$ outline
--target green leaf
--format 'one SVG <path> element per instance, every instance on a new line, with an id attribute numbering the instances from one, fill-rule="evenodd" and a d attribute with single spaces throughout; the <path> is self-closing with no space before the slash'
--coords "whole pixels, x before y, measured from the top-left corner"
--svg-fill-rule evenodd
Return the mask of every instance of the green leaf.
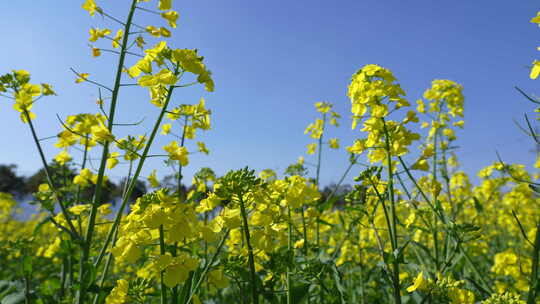
<path id="1" fill-rule="evenodd" d="M 537 194 L 540 194 L 540 187 L 536 185 L 530 184 L 528 184 L 529 188 Z"/>
<path id="2" fill-rule="evenodd" d="M 483 211 L 483 207 L 479 200 L 475 197 L 473 195 L 474 205 L 474 206 L 477 211 L 477 212 L 481 213 Z"/>
<path id="3" fill-rule="evenodd" d="M 0 303 L 1 304 L 13 304 L 24 303 L 25 299 L 24 291 L 19 291 L 15 293 L 12 293 L 4 297 Z"/>
<path id="4" fill-rule="evenodd" d="M 192 270 L 189 274 L 189 278 L 185 281 L 180 292 L 179 297 L 180 303 L 187 303 L 189 296 L 191 292 L 192 287 L 192 283 L 194 279 L 194 273 Z"/>
<path id="5" fill-rule="evenodd" d="M 32 236 L 36 236 L 39 232 L 43 226 L 45 224 L 49 222 L 51 218 L 52 217 L 48 216 L 37 224 L 32 233 Z"/>
<path id="6" fill-rule="evenodd" d="M 318 219 L 316 220 L 318 223 L 326 225 L 332 227 L 335 225 L 333 224 L 332 224 L 320 218 L 316 218 Z"/>
<path id="7" fill-rule="evenodd" d="M 341 282 L 342 280 L 341 276 L 336 266 L 334 264 L 332 267 L 334 281 L 337 288 L 337 290 L 340 296 L 340 300 L 342 304 L 344 304 L 346 303 L 345 298 L 345 289 L 342 284 Z"/>
<path id="8" fill-rule="evenodd" d="M 27 275 L 30 275 L 32 272 L 32 260 L 31 256 L 27 255 L 26 254 L 23 258 L 23 273 Z"/>
<path id="9" fill-rule="evenodd" d="M 310 284 L 308 283 L 302 282 L 304 283 L 297 284 L 293 284 L 291 292 L 292 302 L 293 303 L 299 303 L 305 298 L 309 291 Z"/>

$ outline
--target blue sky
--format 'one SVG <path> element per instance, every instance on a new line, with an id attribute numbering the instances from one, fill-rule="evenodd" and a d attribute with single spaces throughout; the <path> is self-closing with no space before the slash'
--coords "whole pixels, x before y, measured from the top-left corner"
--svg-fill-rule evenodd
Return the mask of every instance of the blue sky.
<path id="1" fill-rule="evenodd" d="M 392 70 L 407 93 L 407 97 L 413 104 L 434 79 L 450 79 L 464 85 L 466 129 L 458 132 L 459 156 L 463 169 L 471 174 L 496 160 L 495 150 L 507 161 L 528 164 L 534 163 L 533 142 L 520 132 L 513 121 L 523 122 L 523 113 L 532 113 L 534 108 L 513 87 L 517 85 L 532 93 L 539 93 L 538 83 L 528 78 L 530 64 L 538 55 L 540 28 L 529 22 L 540 8 L 536 1 L 399 1 L 373 0 L 351 1 L 207 1 L 173 1 L 173 6 L 180 14 L 178 26 L 169 42 L 172 47 L 197 48 L 212 71 L 216 86 L 215 93 L 207 93 L 201 87 L 179 90 L 174 100 L 178 103 L 195 103 L 203 96 L 213 112 L 213 129 L 200 137 L 212 151 L 209 156 L 193 155 L 185 174 L 188 178 L 201 166 L 212 167 L 218 174 L 247 165 L 258 170 L 269 168 L 281 172 L 305 152 L 305 146 L 312 141 L 303 132 L 307 124 L 316 118 L 313 102 L 330 101 L 343 116 L 341 127 L 330 132 L 329 136 L 340 138 L 343 147 L 364 134 L 350 130 L 350 103 L 346 94 L 351 75 L 365 64 L 378 64 Z M 51 82 L 59 95 L 41 100 L 35 107 L 37 127 L 41 137 L 54 135 L 61 130 L 55 114 L 62 116 L 83 112 L 96 112 L 97 91 L 93 86 L 75 83 L 69 68 L 88 73 L 104 83 L 112 83 L 116 57 L 104 54 L 98 59 L 92 58 L 88 44 L 88 30 L 91 26 L 119 28 L 100 17 L 92 18 L 80 8 L 83 1 L 66 1 L 21 0 L 0 2 L 0 27 L 3 33 L 0 51 L 0 74 L 17 68 L 31 71 L 33 82 Z M 17 163 L 21 174 L 30 174 L 40 167 L 40 163 L 27 126 L 22 123 L 6 98 L 0 101 L 0 124 L 1 134 L 0 163 Z M 133 88 L 128 88 L 120 94 L 118 122 L 133 122 L 145 118 L 143 125 L 131 133 L 145 133 L 159 110 L 150 104 L 146 92 Z M 337 181 L 347 164 L 346 151 L 327 151 L 323 157 L 322 184 Z M 130 0 L 97 1 L 98 5 L 114 15 L 124 19 Z M 139 11 L 134 18 L 138 24 L 162 26 L 160 17 Z M 157 159 L 145 165 L 144 174 L 157 167 L 159 177 L 169 173 Z M 160 137 L 154 151 L 158 154 L 170 138 Z M 58 151 L 48 141 L 46 152 L 51 159 Z M 122 176 L 126 170 L 125 166 L 110 173 L 113 179 Z M 153 0 L 146 7 L 157 7 L 157 0 Z"/>

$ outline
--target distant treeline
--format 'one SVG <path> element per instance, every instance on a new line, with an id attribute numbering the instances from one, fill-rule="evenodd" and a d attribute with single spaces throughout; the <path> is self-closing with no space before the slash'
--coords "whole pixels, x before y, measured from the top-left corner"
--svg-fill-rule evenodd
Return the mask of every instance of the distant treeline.
<path id="1" fill-rule="evenodd" d="M 16 173 L 17 165 L 13 164 L 5 165 L 0 163 L 0 192 L 10 193 L 17 199 L 29 196 L 38 191 L 39 185 L 47 182 L 45 170 L 42 168 L 30 176 L 21 176 Z M 54 162 L 49 165 L 53 179 L 58 185 L 55 186 L 68 187 L 73 185 L 73 178 L 77 175 L 77 171 L 68 164 L 62 165 Z M 102 195 L 103 200 L 114 203 L 117 198 L 121 197 L 123 186 L 125 178 L 116 183 L 107 179 Z M 130 199 L 133 200 L 147 192 L 147 188 L 146 183 L 142 181 L 138 181 Z M 88 187 L 82 191 L 81 196 L 84 199 L 89 199 L 91 194 L 94 192 L 94 187 Z"/>
<path id="2" fill-rule="evenodd" d="M 21 176 L 16 173 L 17 165 L 13 164 L 6 165 L 0 163 L 0 192 L 10 193 L 16 198 L 21 198 L 29 196 L 38 191 L 39 185 L 46 183 L 46 177 L 45 170 L 42 168 L 30 176 Z M 49 166 L 54 180 L 62 186 L 67 187 L 72 185 L 73 178 L 77 175 L 77 171 L 68 163 L 61 165 L 53 161 Z M 320 189 L 323 203 L 329 195 L 335 191 L 332 197 L 332 205 L 336 206 L 340 206 L 344 204 L 344 196 L 352 190 L 351 186 L 347 184 L 338 186 L 334 182 Z M 114 204 L 121 196 L 126 177 L 116 183 L 107 179 L 102 195 L 103 200 Z M 134 190 L 129 200 L 132 201 L 143 195 L 149 190 L 146 182 L 142 180 L 138 180 Z M 176 177 L 173 175 L 167 175 L 160 181 L 161 187 L 170 188 L 174 191 L 179 190 L 175 183 Z M 94 193 L 94 187 L 88 187 L 82 191 L 82 198 L 90 199 L 91 194 Z M 185 195 L 194 186 L 181 185 L 180 189 Z"/>

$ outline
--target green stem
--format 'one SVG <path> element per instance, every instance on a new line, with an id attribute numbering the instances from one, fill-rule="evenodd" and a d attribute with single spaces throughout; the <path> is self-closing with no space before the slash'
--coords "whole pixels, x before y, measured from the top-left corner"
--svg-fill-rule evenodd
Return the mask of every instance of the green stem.
<path id="1" fill-rule="evenodd" d="M 539 262 L 540 240 L 540 222 L 538 222 L 535 236 L 535 240 L 533 248 L 532 256 L 532 260 L 530 280 L 529 291 L 527 299 L 527 304 L 532 304 L 536 303 L 537 294 L 539 287 L 538 272 Z"/>
<path id="2" fill-rule="evenodd" d="M 165 287 L 164 280 L 164 272 L 163 269 L 160 273 L 160 286 L 161 290 L 160 295 L 160 303 L 162 304 L 166 304 L 167 300 L 166 285 Z M 163 225 L 160 225 L 159 230 L 159 243 L 160 253 L 161 255 L 165 255 L 165 247 L 164 236 Z"/>
<path id="3" fill-rule="evenodd" d="M 80 237 L 76 229 L 73 224 L 68 212 L 65 206 L 60 199 L 59 194 L 53 182 L 51 172 L 46 160 L 45 156 L 31 119 L 29 114 L 27 110 L 24 110 L 23 114 L 24 114 L 28 122 L 34 142 L 38 150 L 39 155 L 41 160 L 44 167 L 46 178 L 49 185 L 54 194 L 55 199 L 60 207 L 61 211 L 65 218 L 69 228 L 70 236 L 75 240 L 79 240 Z"/>
<path id="4" fill-rule="evenodd" d="M 216 251 L 212 257 L 209 262 L 206 263 L 204 269 L 199 278 L 199 279 L 192 290 L 191 288 L 190 295 L 186 303 L 187 304 L 189 304 L 195 294 L 202 283 L 206 278 L 208 272 L 217 257 L 221 251 L 227 238 L 229 234 L 229 230 L 227 229 L 224 234 L 216 250 Z"/>
<path id="5" fill-rule="evenodd" d="M 179 166 L 178 170 L 177 183 L 177 192 L 178 204 L 180 204 L 182 199 L 181 183 L 183 178 L 182 171 L 182 165 L 180 161 L 178 161 L 178 166 Z M 173 304 L 177 304 L 178 302 L 178 286 L 176 286 L 172 288 L 172 298 L 171 300 Z M 184 148 L 187 123 L 187 115 L 185 118 L 185 122 L 182 135 L 181 142 L 180 146 Z M 175 242 L 171 251 L 172 256 L 175 257 L 177 256 L 177 242 Z"/>
<path id="6" fill-rule="evenodd" d="M 112 263 L 113 257 L 112 253 L 110 252 L 108 253 L 107 254 L 107 258 L 101 277 L 99 285 L 101 287 L 103 287 L 108 274 L 108 272 Z M 129 185 L 131 177 L 133 164 L 133 162 L 131 159 L 129 166 L 129 168 L 127 178 L 124 184 L 122 192 L 122 199 L 124 199 L 126 195 L 127 187 Z M 117 240 L 118 230 L 115 230 L 114 233 L 112 242 L 112 246 L 114 247 Z M 97 294 L 94 298 L 94 304 L 98 304 L 99 300 L 99 294 Z"/>
<path id="7" fill-rule="evenodd" d="M 302 226 L 303 232 L 302 230 L 304 242 L 303 246 L 303 250 L 305 257 L 308 257 L 308 245 L 307 228 L 305 214 L 305 206 L 301 206 L 301 214 Z"/>
<path id="8" fill-rule="evenodd" d="M 23 269 L 26 267 L 24 261 L 22 264 L 24 275 L 24 290 L 25 300 L 25 304 L 29 304 L 32 303 L 31 295 L 30 290 L 30 280 L 29 273 L 27 273 L 26 269 Z"/>
<path id="9" fill-rule="evenodd" d="M 249 227 L 248 225 L 247 214 L 242 195 L 239 195 L 239 201 L 241 209 L 241 214 L 243 222 L 243 228 L 246 241 L 246 245 L 248 250 L 248 259 L 251 277 L 252 304 L 258 304 L 258 297 L 257 284 L 254 260 L 253 250 L 251 245 Z"/>
<path id="10" fill-rule="evenodd" d="M 433 214 L 432 236 L 434 243 L 434 248 L 435 266 L 437 271 L 439 271 L 439 257 L 438 234 L 438 230 L 437 215 Z M 437 139 L 438 129 L 436 129 L 433 140 L 434 150 L 433 158 L 432 179 L 432 183 L 435 183 L 437 180 Z M 432 191 L 433 200 L 436 206 L 439 206 L 437 197 L 435 192 Z"/>
<path id="11" fill-rule="evenodd" d="M 390 240 L 394 239 L 393 235 L 393 231 L 391 227 L 390 217 L 386 206 L 385 198 L 381 195 L 371 177 L 368 177 L 369 180 L 380 202 L 381 202 L 385 218 L 388 231 L 389 238 Z M 392 243 L 392 248 L 395 249 L 393 248 L 393 244 Z"/>
<path id="12" fill-rule="evenodd" d="M 83 304 L 86 297 L 87 281 L 86 283 L 87 269 L 87 265 L 89 258 L 97 213 L 98 208 L 100 204 L 102 187 L 103 185 L 106 162 L 109 152 L 109 146 L 110 142 L 107 139 L 103 144 L 103 148 L 94 195 L 92 201 L 92 206 L 89 217 L 87 229 L 82 248 L 80 264 L 79 283 L 79 295 L 77 299 L 77 304 Z M 112 133 L 117 102 L 120 89 L 120 86 L 126 53 L 126 48 L 133 16 L 135 11 L 137 0 L 132 0 L 126 23 L 124 29 L 124 34 L 121 47 L 120 55 L 117 67 L 114 85 L 111 98 L 111 104 L 109 110 L 109 115 L 107 125 L 109 133 Z"/>
<path id="13" fill-rule="evenodd" d="M 483 286 L 489 293 L 493 293 L 493 289 L 490 286 L 485 279 L 485 274 L 483 275 L 478 269 L 476 265 L 472 260 L 470 256 L 466 250 L 461 246 L 461 243 L 458 243 L 461 252 L 467 261 L 473 271 L 477 277 L 483 285 Z"/>
<path id="14" fill-rule="evenodd" d="M 417 188 L 421 195 L 429 206 L 438 216 L 443 224 L 447 225 L 447 220 L 445 215 L 442 209 L 438 209 L 431 203 L 429 199 L 418 184 L 416 180 L 409 170 L 402 158 L 398 156 L 399 159 L 403 167 L 409 178 L 414 184 L 416 188 Z M 461 246 L 459 246 L 460 251 L 463 255 L 471 268 L 475 274 L 482 283 L 484 288 L 491 293 L 494 291 L 486 281 L 485 275 L 481 274 L 476 265 L 472 260 L 466 250 Z M 461 240 L 454 234 L 450 234 L 453 239 L 457 244 L 461 244 Z"/>
<path id="15" fill-rule="evenodd" d="M 63 255 L 62 259 L 61 274 L 60 286 L 59 295 L 59 299 L 62 300 L 64 296 L 65 291 L 65 287 L 67 272 L 67 259 L 66 255 Z"/>
<path id="16" fill-rule="evenodd" d="M 322 154 L 322 145 L 326 119 L 326 113 L 323 113 L 323 122 L 322 126 L 321 135 L 318 140 L 318 151 L 316 171 L 316 178 L 315 183 L 318 191 L 319 191 L 320 175 L 321 162 Z M 320 252 L 320 216 L 318 215 L 316 219 L 316 246 L 318 251 Z M 322 304 L 323 298 L 323 290 L 322 285 L 319 291 L 319 300 Z M 323 210 L 318 210 L 319 212 Z M 320 209 L 322 208 L 317 208 Z"/>
<path id="17" fill-rule="evenodd" d="M 324 132 L 325 124 L 325 120 L 326 114 L 323 114 L 323 123 L 321 133 L 321 135 L 318 140 L 318 150 L 316 170 L 316 175 L 315 184 L 317 188 L 318 191 L 319 189 L 320 175 L 321 162 L 322 154 L 322 144 Z M 319 216 L 317 217 L 316 226 L 316 240 L 317 248 L 321 247 L 320 246 L 320 231 Z"/>
<path id="18" fill-rule="evenodd" d="M 393 268 L 393 277 L 392 284 L 393 282 L 394 302 L 397 304 L 401 304 L 401 300 L 399 274 L 399 260 L 396 255 L 396 250 L 398 250 L 397 233 L 397 216 L 395 208 L 395 197 L 393 183 L 392 156 L 390 142 L 390 137 L 388 129 L 384 118 L 381 119 L 383 123 L 383 127 L 385 142 L 385 148 L 387 153 L 388 185 L 388 193 L 390 200 L 391 205 L 390 208 L 392 219 L 392 227 L 388 227 L 393 230 L 392 245 L 393 252 L 391 253 L 394 255 Z"/>
<path id="19" fill-rule="evenodd" d="M 287 292 L 286 296 L 287 300 L 287 304 L 292 304 L 292 278 L 291 274 L 292 270 L 291 267 L 293 263 L 293 255 L 294 257 L 292 242 L 292 231 L 291 214 L 290 207 L 287 207 L 288 215 L 288 250 L 287 255 L 288 259 L 287 263 L 286 284 Z"/>
<path id="20" fill-rule="evenodd" d="M 85 145 L 83 155 L 83 160 L 81 166 L 81 171 L 86 168 L 86 164 L 88 156 L 88 135 L 86 135 L 85 140 Z M 76 194 L 75 205 L 79 204 L 80 202 L 81 186 L 79 185 L 77 185 L 77 190 Z M 82 230 L 80 233 L 82 234 Z"/>
<path id="21" fill-rule="evenodd" d="M 118 227 L 120 223 L 122 217 L 123 211 L 125 208 L 133 190 L 135 188 L 136 182 L 139 176 L 152 144 L 158 131 L 171 99 L 174 88 L 170 87 L 164 104 L 158 118 L 155 123 L 151 134 L 146 145 L 139 161 L 137 167 L 129 185 L 127 189 L 126 194 L 123 200 L 115 218 L 113 225 L 109 231 L 106 238 L 101 250 L 94 264 L 95 267 L 98 267 L 102 260 L 105 254 L 109 244 L 115 231 Z"/>

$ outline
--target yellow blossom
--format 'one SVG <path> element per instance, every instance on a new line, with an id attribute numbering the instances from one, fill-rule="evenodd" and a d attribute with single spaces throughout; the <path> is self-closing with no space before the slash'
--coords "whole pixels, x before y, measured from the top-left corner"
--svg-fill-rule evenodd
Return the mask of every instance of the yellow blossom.
<path id="1" fill-rule="evenodd" d="M 176 22 L 178 18 L 178 12 L 171 10 L 171 11 L 164 13 L 161 14 L 162 17 L 167 20 L 168 24 L 173 28 L 176 28 Z"/>
<path id="2" fill-rule="evenodd" d="M 178 160 L 182 166 L 187 166 L 189 162 L 188 157 L 188 152 L 186 148 L 184 147 L 180 147 L 176 141 L 172 141 L 170 144 L 163 147 L 164 150 L 169 153 L 169 158 L 172 160 Z"/>
<path id="3" fill-rule="evenodd" d="M 170 10 L 172 6 L 172 0 L 159 0 L 159 10 Z"/>
<path id="4" fill-rule="evenodd" d="M 423 276 L 423 272 L 420 272 L 414 280 L 414 281 L 413 285 L 409 286 L 407 289 L 408 292 L 413 292 L 416 290 L 423 290 L 428 286 L 428 282 L 427 281 Z"/>
<path id="5" fill-rule="evenodd" d="M 156 188 L 160 186 L 160 184 L 156 176 L 156 170 L 152 170 L 151 174 L 147 177 L 148 182 L 149 180 L 150 185 L 152 188 Z"/>
<path id="6" fill-rule="evenodd" d="M 102 13 L 102 10 L 96 5 L 94 0 L 85 0 L 85 1 L 82 6 L 83 9 L 88 11 L 91 16 L 94 16 L 95 12 Z"/>
<path id="7" fill-rule="evenodd" d="M 120 40 L 122 39 L 123 35 L 123 30 L 121 29 L 119 29 L 116 34 L 112 41 L 112 47 L 114 48 L 118 48 L 120 45 Z"/>
<path id="8" fill-rule="evenodd" d="M 80 83 L 86 81 L 89 75 L 88 73 L 81 73 L 77 75 L 80 77 L 75 80 L 76 83 Z"/>
<path id="9" fill-rule="evenodd" d="M 317 144 L 316 143 L 312 143 L 307 145 L 307 154 L 311 154 L 310 155 L 315 153 L 317 148 Z"/>
<path id="10" fill-rule="evenodd" d="M 63 165 L 67 162 L 68 162 L 73 159 L 72 158 L 69 153 L 65 150 L 64 150 L 57 154 L 55 158 L 55 159 L 59 164 Z"/>

